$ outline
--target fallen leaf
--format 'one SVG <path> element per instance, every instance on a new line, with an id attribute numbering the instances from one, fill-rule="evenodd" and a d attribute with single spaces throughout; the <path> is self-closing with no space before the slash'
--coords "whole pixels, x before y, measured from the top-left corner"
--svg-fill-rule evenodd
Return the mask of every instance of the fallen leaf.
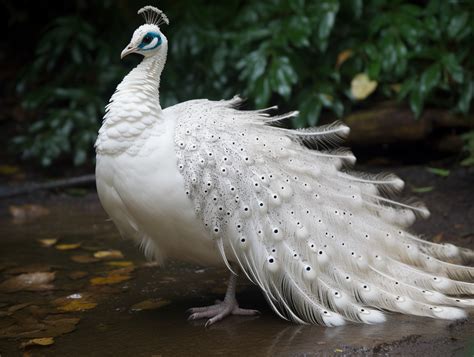
<path id="1" fill-rule="evenodd" d="M 11 328 L 11 326 L 15 324 L 15 320 L 7 317 L 9 315 L 3 314 L 4 315 L 0 315 L 1 319 L 0 317 L 0 338 L 5 336 L 5 331 L 7 328 Z"/>
<path id="2" fill-rule="evenodd" d="M 30 219 L 41 217 L 50 214 L 49 209 L 40 205 L 34 204 L 27 204 L 23 205 L 13 205 L 9 206 L 9 211 L 15 222 L 21 222 Z"/>
<path id="3" fill-rule="evenodd" d="M 434 186 L 427 186 L 425 187 L 416 187 L 412 188 L 412 192 L 419 193 L 424 193 L 431 192 L 434 188 Z"/>
<path id="4" fill-rule="evenodd" d="M 450 170 L 438 168 L 428 167 L 427 170 L 429 172 L 442 177 L 448 177 L 450 174 Z"/>
<path id="5" fill-rule="evenodd" d="M 50 313 L 52 312 L 49 306 L 44 306 L 32 304 L 22 309 L 15 313 L 15 317 L 20 314 L 28 314 L 40 320 L 44 318 Z"/>
<path id="6" fill-rule="evenodd" d="M 58 240 L 59 239 L 53 238 L 49 239 L 38 239 L 38 242 L 42 245 L 40 246 L 46 247 L 50 247 L 56 244 Z"/>
<path id="7" fill-rule="evenodd" d="M 135 266 L 131 265 L 132 266 L 120 267 L 121 268 L 111 270 L 106 273 L 109 275 L 128 275 L 134 271 L 135 270 Z"/>
<path id="8" fill-rule="evenodd" d="M 72 255 L 70 259 L 75 262 L 78 263 L 90 263 L 97 262 L 100 260 L 88 255 Z"/>
<path id="9" fill-rule="evenodd" d="M 11 175 L 15 174 L 19 172 L 19 168 L 17 166 L 9 165 L 0 165 L 0 174 L 5 175 Z"/>
<path id="10" fill-rule="evenodd" d="M 0 286 L 0 290 L 8 292 L 14 292 L 23 290 L 32 291 L 41 291 L 54 289 L 54 285 L 50 284 L 55 278 L 55 272 L 37 272 L 31 273 L 21 274 L 12 278 L 5 280 Z"/>
<path id="11" fill-rule="evenodd" d="M 368 97 L 372 93 L 374 92 L 377 87 L 378 83 L 375 81 L 370 80 L 366 73 L 360 73 L 353 78 L 351 82 L 351 93 L 353 97 L 357 100 L 362 100 Z"/>
<path id="12" fill-rule="evenodd" d="M 169 283 L 173 283 L 177 281 L 177 279 L 173 277 L 164 277 L 158 282 L 162 283 L 166 283 L 165 284 Z"/>
<path id="13" fill-rule="evenodd" d="M 21 303 L 23 304 L 18 304 L 10 306 L 9 308 L 3 311 L 0 311 L 0 317 L 3 317 L 10 316 L 15 312 L 20 310 L 32 304 L 30 303 Z"/>
<path id="14" fill-rule="evenodd" d="M 353 55 L 353 52 L 350 48 L 339 53 L 337 57 L 336 68 L 338 68 Z"/>
<path id="15" fill-rule="evenodd" d="M 89 273 L 84 271 L 74 271 L 70 273 L 69 272 L 68 277 L 74 280 L 80 279 L 85 277 L 90 274 Z"/>
<path id="16" fill-rule="evenodd" d="M 107 275 L 109 276 L 101 277 L 96 277 L 91 279 L 90 282 L 93 285 L 108 285 L 115 284 L 131 279 L 130 275 Z"/>
<path id="17" fill-rule="evenodd" d="M 45 272 L 51 270 L 51 266 L 50 265 L 42 264 L 38 264 L 37 263 L 28 265 L 23 266 L 19 266 L 15 267 L 9 269 L 4 272 L 5 274 L 14 275 L 25 273 Z"/>
<path id="18" fill-rule="evenodd" d="M 38 319 L 32 316 L 25 316 L 20 319 L 6 321 L 9 322 L 14 321 L 14 323 L 5 328 L 0 329 L 0 338 L 31 338 L 54 337 L 71 332 L 75 329 L 77 324 L 80 320 L 80 318 L 72 317 L 68 317 L 63 314 L 57 314 L 44 317 L 39 317 Z M 9 319 L 3 319 L 4 321 Z"/>
<path id="19" fill-rule="evenodd" d="M 25 348 L 33 346 L 48 346 L 54 344 L 54 338 L 52 337 L 44 337 L 42 338 L 37 338 L 29 340 L 21 344 L 20 348 Z"/>
<path id="20" fill-rule="evenodd" d="M 131 308 L 131 311 L 136 312 L 144 310 L 153 310 L 167 305 L 170 304 L 170 301 L 161 299 L 148 299 L 133 305 Z"/>
<path id="21" fill-rule="evenodd" d="M 8 310 L 9 313 L 12 313 L 20 310 L 32 304 L 29 302 L 27 303 L 17 304 L 9 307 Z"/>
<path id="22" fill-rule="evenodd" d="M 55 305 L 57 305 L 57 309 L 62 312 L 69 312 L 84 311 L 92 309 L 97 306 L 97 302 L 94 301 L 90 295 L 78 294 L 73 294 L 66 297 L 57 299 L 54 302 Z"/>
<path id="23" fill-rule="evenodd" d="M 158 262 L 154 261 L 147 261 L 142 264 L 142 267 L 149 268 L 159 267 L 160 266 Z"/>
<path id="24" fill-rule="evenodd" d="M 52 336 L 57 336 L 71 332 L 75 330 L 76 326 L 79 322 L 81 318 L 73 317 L 69 317 L 62 315 L 51 315 L 45 318 L 43 321 L 46 325 L 46 330 L 42 331 L 41 336 L 39 337 Z"/>
<path id="25" fill-rule="evenodd" d="M 438 234 L 433 237 L 433 242 L 438 243 L 442 242 L 444 237 L 444 233 L 442 232 Z"/>
<path id="26" fill-rule="evenodd" d="M 334 352 L 339 353 L 343 352 L 343 350 L 338 348 L 337 347 L 334 351 Z"/>
<path id="27" fill-rule="evenodd" d="M 119 259 L 123 258 L 123 255 L 121 251 L 117 250 L 107 250 L 103 251 L 99 251 L 94 253 L 94 257 L 100 259 Z"/>
<path id="28" fill-rule="evenodd" d="M 134 263 L 130 261 L 109 261 L 111 262 L 107 262 L 106 264 L 113 267 L 129 267 L 134 266 Z"/>
<path id="29" fill-rule="evenodd" d="M 73 243 L 71 244 L 59 244 L 55 246 L 56 249 L 61 250 L 73 250 L 79 248 L 81 245 L 81 243 Z"/>
<path id="30" fill-rule="evenodd" d="M 91 243 L 90 241 L 88 242 L 82 246 L 82 249 L 86 251 L 95 252 L 105 249 L 103 247 L 103 245 L 94 245 L 92 241 Z"/>

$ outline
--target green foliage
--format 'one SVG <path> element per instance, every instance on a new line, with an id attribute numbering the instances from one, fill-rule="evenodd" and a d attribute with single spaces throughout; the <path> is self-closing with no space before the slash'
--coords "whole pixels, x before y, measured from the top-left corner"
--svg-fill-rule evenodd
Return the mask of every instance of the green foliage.
<path id="1" fill-rule="evenodd" d="M 169 36 L 170 52 L 162 83 L 161 98 L 163 107 L 188 99 L 203 97 L 214 99 L 229 98 L 237 92 L 248 98 L 251 105 L 261 108 L 275 103 L 286 109 L 299 109 L 301 114 L 292 124 L 297 127 L 315 125 L 323 112 L 339 118 L 354 107 L 383 98 L 394 98 L 408 103 L 418 118 L 426 105 L 447 108 L 462 114 L 469 113 L 474 95 L 474 82 L 472 54 L 474 49 L 474 6 L 472 2 L 460 1 L 430 0 L 414 2 L 406 0 L 327 0 L 313 1 L 297 0 L 245 1 L 231 0 L 210 5 L 202 0 L 184 0 L 179 2 L 163 1 L 160 5 L 171 19 L 171 26 L 162 30 Z M 27 157 L 40 158 L 46 166 L 62 154 L 73 156 L 76 164 L 84 162 L 91 148 L 102 112 L 104 102 L 110 95 L 113 87 L 123 76 L 122 67 L 118 67 L 118 52 L 127 42 L 118 43 L 116 33 L 129 37 L 140 19 L 130 20 L 129 15 L 136 11 L 136 4 L 128 4 L 115 24 L 104 22 L 95 28 L 78 18 L 59 18 L 40 41 L 34 63 L 20 89 L 28 88 L 30 82 L 36 83 L 25 99 L 25 105 L 39 116 L 25 135 L 15 140 Z M 362 102 L 355 100 L 351 93 L 351 81 L 358 73 L 365 73 L 378 83 L 376 92 Z"/>
<path id="2" fill-rule="evenodd" d="M 25 109 L 38 116 L 23 135 L 14 138 L 13 142 L 17 148 L 21 150 L 24 158 L 34 158 L 41 161 L 42 166 L 48 166 L 55 160 L 65 156 L 71 157 L 75 165 L 84 164 L 90 157 L 100 118 L 112 83 L 126 73 L 111 57 L 116 57 L 105 41 L 101 39 L 94 27 L 77 16 L 59 17 L 44 34 L 37 46 L 34 61 L 24 74 L 17 86 L 17 91 L 23 98 L 22 103 Z"/>

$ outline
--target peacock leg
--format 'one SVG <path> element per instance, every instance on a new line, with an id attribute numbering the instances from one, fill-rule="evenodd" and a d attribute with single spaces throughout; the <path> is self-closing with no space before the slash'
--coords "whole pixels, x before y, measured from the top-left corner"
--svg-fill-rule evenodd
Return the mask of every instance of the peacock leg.
<path id="1" fill-rule="evenodd" d="M 260 314 L 258 310 L 246 309 L 240 308 L 236 299 L 236 287 L 237 275 L 231 273 L 225 297 L 223 301 L 217 300 L 215 305 L 192 308 L 188 310 L 191 314 L 187 320 L 195 320 L 205 318 L 209 318 L 205 325 L 207 327 L 224 318 L 230 315 L 251 316 Z"/>

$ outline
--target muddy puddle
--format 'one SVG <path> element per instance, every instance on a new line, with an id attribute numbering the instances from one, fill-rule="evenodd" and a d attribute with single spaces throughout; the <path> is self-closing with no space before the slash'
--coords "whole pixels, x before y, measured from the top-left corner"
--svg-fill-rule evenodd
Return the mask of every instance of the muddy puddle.
<path id="1" fill-rule="evenodd" d="M 238 289 L 238 299 L 243 307 L 259 309 L 262 313 L 260 317 L 231 317 L 207 329 L 203 326 L 206 320 L 187 322 L 186 309 L 209 304 L 223 295 L 228 273 L 222 269 L 200 267 L 171 262 L 163 269 L 147 263 L 133 243 L 120 239 L 112 223 L 108 221 L 94 193 L 81 197 L 60 195 L 26 198 L 22 201 L 4 201 L 0 207 L 0 356 L 185 356 L 206 355 L 246 356 L 381 355 L 389 354 L 430 356 L 469 355 L 474 354 L 474 324 L 472 320 L 456 323 L 396 315 L 388 315 L 388 322 L 374 326 L 352 325 L 336 328 L 325 328 L 317 326 L 298 326 L 279 319 L 271 312 L 258 289 L 242 279 Z M 435 217 L 416 228 L 440 239 L 450 239 L 449 231 L 457 237 L 466 236 L 464 246 L 471 246 L 469 215 L 472 196 L 469 178 L 454 176 L 443 181 L 421 182 L 425 186 L 433 184 L 437 188 L 424 197 L 425 201 L 436 201 Z M 458 195 L 461 203 L 451 208 L 453 195 Z M 420 176 L 414 172 L 414 182 Z"/>

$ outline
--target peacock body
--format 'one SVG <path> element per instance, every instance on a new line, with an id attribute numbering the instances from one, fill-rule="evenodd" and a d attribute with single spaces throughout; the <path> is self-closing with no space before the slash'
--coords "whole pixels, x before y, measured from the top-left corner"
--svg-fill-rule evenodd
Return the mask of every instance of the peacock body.
<path id="1" fill-rule="evenodd" d="M 208 307 L 192 309 L 191 319 L 207 317 L 210 324 L 230 314 L 254 315 L 254 310 L 240 309 L 235 300 L 235 273 L 241 272 L 261 288 L 270 305 L 279 316 L 297 322 L 338 326 L 348 321 L 375 323 L 385 321 L 383 310 L 444 319 L 458 319 L 467 316 L 463 308 L 474 306 L 473 300 L 458 296 L 474 294 L 474 268 L 461 265 L 473 260 L 473 252 L 450 244 L 442 245 L 426 241 L 406 231 L 417 217 L 430 215 L 423 205 L 398 203 L 389 197 L 403 188 L 403 181 L 393 175 L 369 175 L 352 172 L 349 168 L 356 159 L 346 150 L 319 151 L 306 149 L 305 143 L 322 144 L 335 143 L 348 134 L 348 127 L 338 124 L 307 130 L 290 130 L 271 125 L 298 113 L 275 116 L 268 114 L 269 110 L 251 111 L 238 110 L 239 98 L 226 101 L 193 100 L 164 109 L 159 104 L 160 75 L 165 65 L 168 42 L 158 26 L 168 19 L 156 8 L 146 7 L 139 11 L 145 14 L 147 23 L 136 30 L 129 45 L 121 55 L 137 52 L 144 56 L 143 61 L 125 77 L 110 100 L 96 144 L 97 156 L 96 176 L 98 193 L 104 208 L 123 236 L 132 238 L 142 246 L 147 256 L 161 262 L 171 258 L 207 265 L 226 265 L 232 274 L 225 302 Z"/>

